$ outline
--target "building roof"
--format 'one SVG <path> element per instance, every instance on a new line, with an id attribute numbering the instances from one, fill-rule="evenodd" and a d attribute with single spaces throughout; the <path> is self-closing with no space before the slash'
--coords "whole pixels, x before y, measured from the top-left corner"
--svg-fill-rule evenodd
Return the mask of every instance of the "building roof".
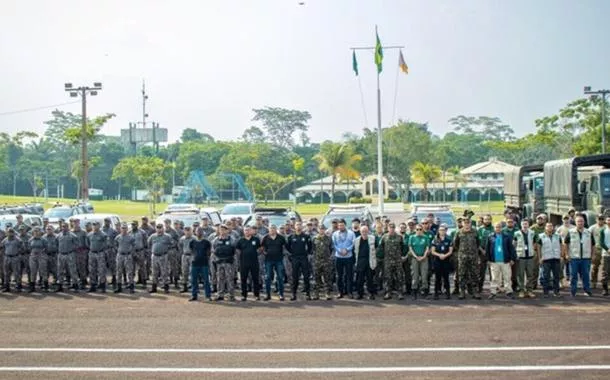
<path id="1" fill-rule="evenodd" d="M 476 174 L 503 174 L 508 171 L 516 168 L 516 166 L 507 163 L 499 160 L 495 157 L 491 157 L 488 161 L 478 163 L 464 169 L 461 172 L 462 175 L 468 176 Z"/>

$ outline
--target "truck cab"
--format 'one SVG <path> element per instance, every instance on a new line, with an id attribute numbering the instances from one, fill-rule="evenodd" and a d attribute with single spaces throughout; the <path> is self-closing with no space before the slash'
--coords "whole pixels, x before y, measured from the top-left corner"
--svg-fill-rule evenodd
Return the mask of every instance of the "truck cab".
<path id="1" fill-rule="evenodd" d="M 610 217 L 610 169 L 595 169 L 588 174 L 583 180 L 579 181 L 579 193 L 581 194 L 583 203 L 583 210 L 586 210 L 595 215 L 602 214 Z M 589 223 L 592 223 L 591 219 L 587 218 Z"/>

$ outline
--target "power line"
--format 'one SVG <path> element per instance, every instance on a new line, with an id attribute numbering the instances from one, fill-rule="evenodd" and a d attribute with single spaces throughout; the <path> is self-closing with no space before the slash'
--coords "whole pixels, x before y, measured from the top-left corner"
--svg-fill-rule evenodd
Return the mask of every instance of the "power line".
<path id="1" fill-rule="evenodd" d="M 67 102 L 58 104 L 43 106 L 31 108 L 16 110 L 12 111 L 0 112 L 0 116 L 15 114 L 22 113 L 30 112 L 47 109 L 67 105 L 78 103 L 81 101 L 70 101 L 72 102 Z"/>

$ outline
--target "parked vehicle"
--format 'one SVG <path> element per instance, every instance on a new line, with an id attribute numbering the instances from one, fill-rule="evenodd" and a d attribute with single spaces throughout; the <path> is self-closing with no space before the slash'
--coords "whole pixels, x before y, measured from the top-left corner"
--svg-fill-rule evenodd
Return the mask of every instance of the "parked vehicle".
<path id="1" fill-rule="evenodd" d="M 21 214 L 23 218 L 23 223 L 30 227 L 30 228 L 35 225 L 42 226 L 42 219 L 39 215 L 29 214 Z M 6 225 L 10 223 L 14 228 L 17 223 L 16 214 L 8 214 L 6 215 L 0 215 L 0 229 L 6 231 Z"/>
<path id="2" fill-rule="evenodd" d="M 233 203 L 225 205 L 222 210 L 220 214 L 223 221 L 231 219 L 235 217 L 241 217 L 245 221 L 249 217 L 254 214 L 255 203 L 250 202 L 248 203 Z"/>
<path id="3" fill-rule="evenodd" d="M 330 227 L 333 219 L 344 219 L 348 227 L 350 227 L 353 220 L 357 218 L 363 223 L 365 223 L 369 226 L 373 226 L 374 219 L 370 210 L 370 205 L 338 205 L 330 204 L 329 208 L 321 220 L 321 224 L 324 224 L 327 228 Z"/>
<path id="4" fill-rule="evenodd" d="M 538 164 L 518 167 L 504 174 L 504 190 L 505 208 L 510 209 L 522 217 L 532 219 L 538 214 L 544 212 L 544 176 L 543 174 L 544 164 Z"/>
<path id="5" fill-rule="evenodd" d="M 256 216 L 261 216 L 269 220 L 269 225 L 273 224 L 277 226 L 283 225 L 287 221 L 294 217 L 296 221 L 303 221 L 299 213 L 288 208 L 255 208 L 254 214 L 249 217 L 244 221 L 244 225 L 255 225 L 256 221 Z"/>
<path id="6" fill-rule="evenodd" d="M 97 222 L 102 226 L 104 225 L 104 221 L 106 218 L 110 218 L 113 228 L 117 223 L 122 223 L 120 216 L 116 214 L 96 213 L 88 213 L 86 214 L 77 214 L 70 217 L 67 220 L 71 221 L 78 218 L 80 222 L 81 227 L 84 227 L 86 223 L 90 223 Z"/>
<path id="7" fill-rule="evenodd" d="M 43 217 L 48 218 L 51 225 L 58 228 L 60 218 L 61 219 L 68 220 L 72 216 L 82 214 L 87 214 L 87 212 L 82 208 L 78 206 L 64 206 L 60 205 L 49 209 L 44 212 Z"/>

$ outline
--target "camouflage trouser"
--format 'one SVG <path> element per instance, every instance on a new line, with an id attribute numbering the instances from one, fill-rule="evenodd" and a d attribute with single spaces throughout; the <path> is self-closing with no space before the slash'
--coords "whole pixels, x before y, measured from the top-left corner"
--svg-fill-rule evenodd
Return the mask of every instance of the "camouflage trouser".
<path id="1" fill-rule="evenodd" d="M 218 290 L 218 297 L 224 297 L 227 292 L 230 297 L 233 297 L 234 293 L 234 264 L 230 263 L 216 263 L 217 268 Z"/>
<path id="2" fill-rule="evenodd" d="M 181 268 L 182 278 L 182 282 L 186 287 L 189 283 L 189 274 L 191 273 L 192 263 L 192 256 L 189 252 L 189 254 L 183 254 L 181 257 Z"/>
<path id="3" fill-rule="evenodd" d="M 179 277 L 180 270 L 180 266 L 179 251 L 175 248 L 173 248 L 168 251 L 167 257 L 169 268 L 170 276 L 174 279 L 172 280 L 177 281 Z"/>
<path id="4" fill-rule="evenodd" d="M 105 258 L 108 271 L 110 271 L 111 275 L 114 276 L 116 272 L 117 256 L 117 252 L 115 248 L 110 248 L 105 251 Z"/>
<path id="5" fill-rule="evenodd" d="M 48 276 L 53 275 L 53 276 L 55 283 L 59 283 L 58 282 L 57 259 L 57 253 L 53 253 L 51 254 L 47 254 L 47 270 Z"/>
<path id="6" fill-rule="evenodd" d="M 155 255 L 151 255 L 152 275 L 152 283 L 156 286 L 158 283 L 160 277 L 162 285 L 169 285 L 169 271 L 168 254 L 162 255 Z"/>
<path id="7" fill-rule="evenodd" d="M 23 274 L 27 274 L 28 282 L 32 282 L 34 280 L 31 280 L 31 275 L 29 263 L 29 259 L 30 253 L 20 254 L 21 259 L 20 270 L 21 271 L 20 276 L 23 277 Z"/>
<path id="8" fill-rule="evenodd" d="M 0 270 L 0 284 L 4 285 L 4 269 Z M 4 260 L 4 250 L 0 250 L 0 262 L 3 266 Z"/>
<path id="9" fill-rule="evenodd" d="M 74 253 L 63 254 L 59 253 L 57 257 L 58 284 L 59 283 L 64 280 L 64 285 L 68 286 L 69 285 L 66 279 L 67 274 L 69 273 L 73 286 L 77 284 L 79 279 L 76 264 L 76 254 Z"/>
<path id="10" fill-rule="evenodd" d="M 36 276 L 39 274 L 41 281 L 46 282 L 48 281 L 48 257 L 46 253 L 31 253 L 29 259 L 30 274 L 31 278 L 31 282 L 36 282 Z"/>
<path id="11" fill-rule="evenodd" d="M 86 281 L 88 274 L 88 251 L 85 249 L 78 249 L 75 254 L 75 258 L 76 262 L 75 262 L 78 275 L 78 279 L 79 277 L 83 283 Z"/>
<path id="12" fill-rule="evenodd" d="M 405 260 L 402 263 L 403 277 L 404 275 L 405 292 L 407 293 L 411 293 L 413 287 L 412 284 L 412 277 L 413 279 L 412 272 L 412 260 L 411 256 L 407 256 Z"/>
<path id="13" fill-rule="evenodd" d="M 460 285 L 459 280 L 459 261 L 457 257 L 457 253 L 453 253 L 450 257 L 451 262 L 452 262 L 454 273 L 454 291 L 458 291 L 460 287 L 458 286 Z"/>
<path id="14" fill-rule="evenodd" d="M 610 279 L 610 256 L 604 256 L 603 258 L 602 279 L 602 285 L 605 291 L 608 289 L 608 283 Z"/>
<path id="15" fill-rule="evenodd" d="M 404 275 L 402 265 L 400 259 L 394 261 L 387 258 L 384 261 L 384 290 L 386 294 L 390 294 L 393 290 L 399 294 L 402 294 L 404 285 Z"/>
<path id="16" fill-rule="evenodd" d="M 482 264 L 480 263 L 478 255 L 472 256 L 460 255 L 462 256 L 458 256 L 458 265 L 459 271 L 458 275 L 460 280 L 460 290 L 464 291 L 467 289 L 469 293 L 479 293 L 479 273 L 481 269 Z M 485 266 L 486 268 L 487 262 L 486 261 Z"/>
<path id="17" fill-rule="evenodd" d="M 376 286 L 376 290 L 379 291 L 383 288 L 384 282 L 383 284 L 384 278 L 384 259 L 378 257 L 377 260 L 377 265 L 374 272 L 374 282 Z"/>
<path id="18" fill-rule="evenodd" d="M 132 262 L 131 275 L 133 279 L 135 275 L 136 270 L 138 275 L 138 280 L 141 282 L 148 279 L 147 258 L 147 254 L 146 250 L 142 249 L 143 250 L 136 251 L 133 255 Z M 117 261 L 119 256 L 117 255 Z"/>
<path id="19" fill-rule="evenodd" d="M 10 285 L 11 275 L 13 276 L 17 287 L 21 287 L 21 259 L 20 255 L 14 256 L 7 256 L 5 255 L 3 263 L 4 282 L 4 286 L 7 287 Z"/>
<path id="20" fill-rule="evenodd" d="M 149 249 L 144 251 L 145 257 L 144 256 L 146 272 L 145 270 L 146 277 L 145 278 L 147 281 L 150 277 L 152 273 L 152 253 Z"/>
<path id="21" fill-rule="evenodd" d="M 591 265 L 591 284 L 595 287 L 598 281 L 599 271 L 602 261 L 602 252 L 601 247 L 600 247 L 595 246 L 595 251 L 592 256 Z"/>
<path id="22" fill-rule="evenodd" d="M 116 272 L 117 285 L 121 286 L 123 282 L 123 276 L 127 276 L 127 285 L 134 285 L 134 260 L 132 254 L 117 254 L 115 262 Z"/>
<path id="23" fill-rule="evenodd" d="M 88 268 L 90 279 L 92 285 L 102 284 L 106 284 L 106 274 L 107 272 L 105 256 L 105 250 L 100 252 L 89 252 L 88 257 Z"/>
<path id="24" fill-rule="evenodd" d="M 319 297 L 320 291 L 324 290 L 327 294 L 331 293 L 333 288 L 332 277 L 332 269 L 333 265 L 330 259 L 316 259 L 314 263 L 314 277 L 315 281 L 314 288 L 314 296 Z"/>

